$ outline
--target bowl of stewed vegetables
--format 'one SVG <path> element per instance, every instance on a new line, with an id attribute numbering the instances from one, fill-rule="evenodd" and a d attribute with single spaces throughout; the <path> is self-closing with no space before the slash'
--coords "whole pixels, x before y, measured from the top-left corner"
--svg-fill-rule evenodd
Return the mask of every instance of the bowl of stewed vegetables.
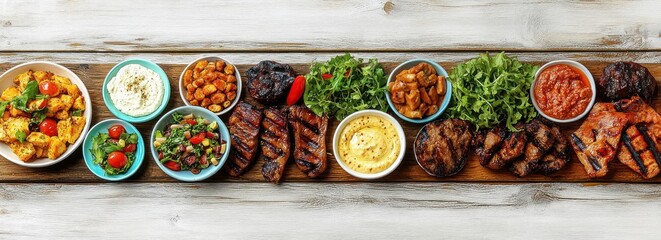
<path id="1" fill-rule="evenodd" d="M 229 156 L 230 143 L 228 129 L 220 118 L 214 113 L 204 108 L 193 106 L 183 106 L 172 110 L 165 114 L 155 125 L 150 138 L 150 146 L 152 155 L 160 169 L 173 178 L 182 181 L 192 182 L 207 179 L 219 171 Z"/>

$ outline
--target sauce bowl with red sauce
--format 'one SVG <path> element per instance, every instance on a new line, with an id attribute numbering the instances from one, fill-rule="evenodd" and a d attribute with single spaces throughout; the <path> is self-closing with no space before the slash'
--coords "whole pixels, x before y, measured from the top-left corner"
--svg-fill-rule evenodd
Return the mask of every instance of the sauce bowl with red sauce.
<path id="1" fill-rule="evenodd" d="M 556 60 L 548 63 L 544 65 L 536 72 L 534 81 L 530 90 L 530 94 L 532 102 L 536 110 L 544 117 L 552 121 L 559 123 L 567 123 L 576 121 L 584 117 L 590 111 L 596 100 L 596 88 L 594 78 L 585 66 L 575 61 L 567 60 Z"/>

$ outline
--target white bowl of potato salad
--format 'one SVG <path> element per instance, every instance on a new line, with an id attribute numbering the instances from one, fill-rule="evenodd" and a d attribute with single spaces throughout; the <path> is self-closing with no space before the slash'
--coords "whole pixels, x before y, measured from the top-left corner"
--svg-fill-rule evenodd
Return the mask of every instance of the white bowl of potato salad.
<path id="1" fill-rule="evenodd" d="M 0 77 L 0 155 L 12 162 L 19 165 L 29 167 L 46 167 L 57 163 L 65 159 L 74 152 L 83 141 L 85 135 L 91 124 L 92 111 L 89 94 L 85 86 L 78 76 L 68 69 L 58 64 L 42 61 L 36 61 L 18 65 L 4 72 Z"/>

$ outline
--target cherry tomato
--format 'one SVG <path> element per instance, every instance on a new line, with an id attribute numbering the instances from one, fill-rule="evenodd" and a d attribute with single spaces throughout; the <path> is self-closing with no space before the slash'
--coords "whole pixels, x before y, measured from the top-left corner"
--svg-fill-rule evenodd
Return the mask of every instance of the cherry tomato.
<path id="1" fill-rule="evenodd" d="M 195 120 L 191 119 L 186 119 L 186 123 L 190 124 L 191 125 L 196 125 L 197 123 Z"/>
<path id="2" fill-rule="evenodd" d="M 42 81 L 39 85 L 39 92 L 42 94 L 48 95 L 52 97 L 56 96 L 59 92 L 59 90 L 56 84 L 52 82 L 48 81 Z"/>
<path id="3" fill-rule="evenodd" d="M 39 125 L 40 132 L 49 136 L 57 136 L 58 134 L 57 126 L 57 122 L 51 118 L 47 118 L 43 120 Z"/>
<path id="4" fill-rule="evenodd" d="M 204 139 L 206 137 L 206 133 L 204 132 L 200 132 L 202 133 L 199 133 L 189 139 L 190 142 L 195 145 L 201 143 Z"/>
<path id="5" fill-rule="evenodd" d="M 297 76 L 294 81 L 290 90 L 286 101 L 287 105 L 292 105 L 299 101 L 299 100 L 302 96 L 305 90 L 305 85 L 306 81 L 305 77 L 301 76 Z"/>
<path id="6" fill-rule="evenodd" d="M 39 109 L 43 109 L 47 106 L 47 102 L 49 102 L 45 99 L 42 99 L 44 100 L 40 100 L 42 101 L 38 107 Z"/>
<path id="7" fill-rule="evenodd" d="M 324 80 L 332 78 L 333 76 L 332 74 L 324 73 L 326 74 L 322 74 L 322 79 L 324 79 Z"/>
<path id="8" fill-rule="evenodd" d="M 215 136 L 213 132 L 206 132 L 206 137 L 211 139 L 215 137 L 213 136 Z"/>
<path id="9" fill-rule="evenodd" d="M 137 146 L 135 145 L 137 144 L 128 144 L 123 148 L 123 152 L 135 152 Z"/>
<path id="10" fill-rule="evenodd" d="M 123 167 L 127 164 L 128 159 L 126 155 L 123 153 L 119 151 L 117 151 L 110 153 L 108 156 L 108 164 L 112 167 L 118 169 L 122 168 Z"/>
<path id="11" fill-rule="evenodd" d="M 181 166 L 180 164 L 173 161 L 168 161 L 162 164 L 164 165 L 164 166 L 171 170 L 175 171 L 179 171 L 181 170 Z"/>
<path id="12" fill-rule="evenodd" d="M 126 132 L 125 131 L 124 127 L 120 125 L 113 125 L 108 129 L 108 133 L 111 139 L 119 139 L 122 133 Z"/>

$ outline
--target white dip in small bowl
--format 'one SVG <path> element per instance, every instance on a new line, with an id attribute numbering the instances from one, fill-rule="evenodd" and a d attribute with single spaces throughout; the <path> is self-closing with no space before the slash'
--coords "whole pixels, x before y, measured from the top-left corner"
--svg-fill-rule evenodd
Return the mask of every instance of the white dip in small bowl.
<path id="1" fill-rule="evenodd" d="M 118 71 L 117 75 L 110 80 L 107 85 L 107 89 L 114 106 L 123 113 L 134 117 L 138 117 L 151 114 L 158 109 L 163 99 L 164 91 L 163 81 L 158 74 L 154 71 L 138 64 L 130 64 L 123 67 Z"/>

